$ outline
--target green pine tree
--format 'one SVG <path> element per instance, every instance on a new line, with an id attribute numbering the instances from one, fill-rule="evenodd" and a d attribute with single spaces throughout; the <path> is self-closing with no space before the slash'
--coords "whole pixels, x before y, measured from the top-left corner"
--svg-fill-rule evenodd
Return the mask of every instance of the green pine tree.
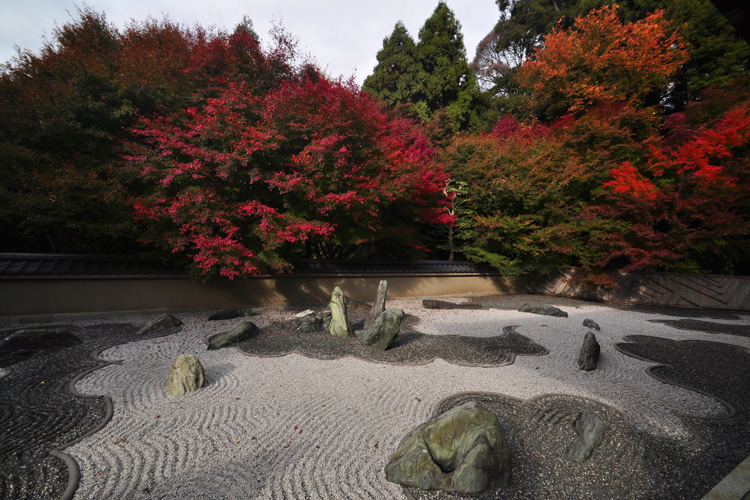
<path id="1" fill-rule="evenodd" d="M 365 79 L 363 86 L 364 90 L 383 101 L 393 108 L 414 108 L 422 98 L 423 92 L 423 83 L 425 76 L 421 65 L 417 58 L 416 45 L 403 23 L 398 20 L 391 35 L 383 39 L 383 47 L 377 54 L 378 63 L 372 74 Z"/>

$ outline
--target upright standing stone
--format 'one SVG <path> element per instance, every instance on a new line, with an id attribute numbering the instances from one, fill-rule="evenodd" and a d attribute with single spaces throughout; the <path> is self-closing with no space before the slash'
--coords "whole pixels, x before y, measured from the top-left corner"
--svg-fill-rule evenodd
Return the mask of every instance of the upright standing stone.
<path id="1" fill-rule="evenodd" d="M 180 354 L 171 367 L 169 372 L 169 376 L 166 382 L 167 389 L 169 394 L 174 397 L 178 397 L 184 395 L 185 393 L 195 391 L 203 386 L 204 382 L 204 369 L 197 357 L 191 354 Z"/>
<path id="2" fill-rule="evenodd" d="M 364 324 L 365 329 L 369 328 L 376 319 L 385 311 L 387 290 L 387 280 L 381 280 L 378 287 L 375 300 L 369 313 L 368 314 Z"/>
<path id="3" fill-rule="evenodd" d="M 341 337 L 347 337 L 352 336 L 352 330 L 349 321 L 346 304 L 346 300 L 342 291 L 337 285 L 333 291 L 329 307 L 332 317 L 328 328 L 331 335 Z"/>
<path id="4" fill-rule="evenodd" d="M 589 331 L 585 336 L 578 358 L 577 363 L 580 370 L 591 371 L 595 369 L 600 355 L 600 347 L 593 332 Z"/>

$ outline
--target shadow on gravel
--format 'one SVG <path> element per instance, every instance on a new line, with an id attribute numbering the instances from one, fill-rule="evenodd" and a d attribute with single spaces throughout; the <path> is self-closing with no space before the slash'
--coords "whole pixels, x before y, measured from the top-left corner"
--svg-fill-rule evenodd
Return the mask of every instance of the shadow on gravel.
<path id="1" fill-rule="evenodd" d="M 0 496 L 3 500 L 40 499 L 61 499 L 69 485 L 69 477 L 77 486 L 77 477 L 69 471 L 65 462 L 49 453 L 84 437 L 104 423 L 107 413 L 107 397 L 79 397 L 70 391 L 70 385 L 81 373 L 106 364 L 94 358 L 94 354 L 123 343 L 157 337 L 173 333 L 178 329 L 161 334 L 136 336 L 137 326 L 125 324 L 108 324 L 84 328 L 56 325 L 43 327 L 47 330 L 72 332 L 81 343 L 51 351 L 27 350 L 23 352 L 33 355 L 28 359 L 20 360 L 10 367 L 10 373 L 0 377 L 0 462 L 2 469 L 0 476 Z M 19 327 L 0 331 L 0 338 L 4 338 L 28 327 Z"/>

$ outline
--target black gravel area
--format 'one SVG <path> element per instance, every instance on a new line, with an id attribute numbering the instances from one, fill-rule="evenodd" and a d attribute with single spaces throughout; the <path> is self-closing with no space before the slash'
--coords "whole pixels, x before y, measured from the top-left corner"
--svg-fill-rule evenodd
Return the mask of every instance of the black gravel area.
<path id="1" fill-rule="evenodd" d="M 651 322 L 664 324 L 678 329 L 685 330 L 698 331 L 708 333 L 715 333 L 732 335 L 750 337 L 750 327 L 743 325 L 720 323 L 691 319 L 679 319 L 677 320 L 648 320 Z"/>
<path id="2" fill-rule="evenodd" d="M 691 341 L 680 342 L 651 336 L 630 336 L 616 348 L 624 354 L 656 363 L 648 372 L 659 380 L 714 396 L 729 406 L 729 416 L 725 418 L 682 417 L 696 430 L 692 441 L 677 441 L 645 434 L 631 425 L 616 411 L 593 401 L 567 396 L 548 396 L 524 402 L 506 396 L 481 394 L 459 395 L 444 401 L 436 410 L 436 415 L 473 399 L 498 416 L 512 451 L 512 479 L 510 487 L 472 496 L 458 495 L 412 488 L 405 489 L 407 496 L 420 500 L 475 499 L 604 499 L 683 500 L 700 499 L 750 454 L 750 353 L 740 347 L 717 342 Z M 576 437 L 572 424 L 581 412 L 595 413 L 609 425 L 602 444 L 587 461 L 577 464 L 565 458 L 565 449 Z"/>
<path id="3" fill-rule="evenodd" d="M 426 335 L 418 332 L 418 319 L 408 315 L 402 323 L 401 331 L 388 349 L 383 351 L 363 345 L 354 337 L 344 338 L 332 336 L 326 330 L 306 333 L 296 332 L 281 322 L 262 329 L 259 334 L 248 340 L 236 345 L 246 353 L 259 356 L 280 356 L 297 353 L 318 359 L 330 360 L 350 356 L 374 362 L 407 365 L 426 364 L 438 358 L 454 364 L 470 366 L 494 366 L 512 364 L 516 355 L 548 355 L 548 349 L 515 332 L 514 326 L 499 327 L 499 336 L 482 338 L 451 335 Z M 363 328 L 365 309 L 360 308 L 349 312 L 354 330 Z"/>
<path id="4" fill-rule="evenodd" d="M 26 360 L 18 362 L 7 368 L 11 371 L 0 378 L 0 462 L 2 470 L 0 477 L 0 496 L 3 500 L 28 499 L 61 499 L 69 483 L 70 472 L 64 461 L 49 453 L 84 437 L 104 423 L 107 412 L 107 397 L 83 397 L 75 395 L 69 390 L 69 384 L 81 374 L 102 365 L 93 355 L 116 345 L 136 340 L 166 335 L 136 336 L 137 327 L 129 324 L 105 324 L 83 328 L 66 325 L 44 325 L 45 329 L 73 332 L 83 343 L 75 346 L 39 353 Z M 27 325 L 0 331 L 0 338 L 19 330 L 28 329 Z"/>

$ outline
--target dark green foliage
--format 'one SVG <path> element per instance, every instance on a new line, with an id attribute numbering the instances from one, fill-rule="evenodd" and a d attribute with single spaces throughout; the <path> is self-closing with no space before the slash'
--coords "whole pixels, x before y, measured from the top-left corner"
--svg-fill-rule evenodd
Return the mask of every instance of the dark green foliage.
<path id="1" fill-rule="evenodd" d="M 424 93 L 423 82 L 426 76 L 419 61 L 415 43 L 401 21 L 397 22 L 391 35 L 383 40 L 383 47 L 377 54 L 378 64 L 371 75 L 366 78 L 363 85 L 363 90 L 378 98 L 393 108 L 399 108 L 407 114 L 419 118 L 425 122 L 427 118 L 424 105 L 419 105 Z M 418 110 L 422 110 L 421 117 Z"/>

